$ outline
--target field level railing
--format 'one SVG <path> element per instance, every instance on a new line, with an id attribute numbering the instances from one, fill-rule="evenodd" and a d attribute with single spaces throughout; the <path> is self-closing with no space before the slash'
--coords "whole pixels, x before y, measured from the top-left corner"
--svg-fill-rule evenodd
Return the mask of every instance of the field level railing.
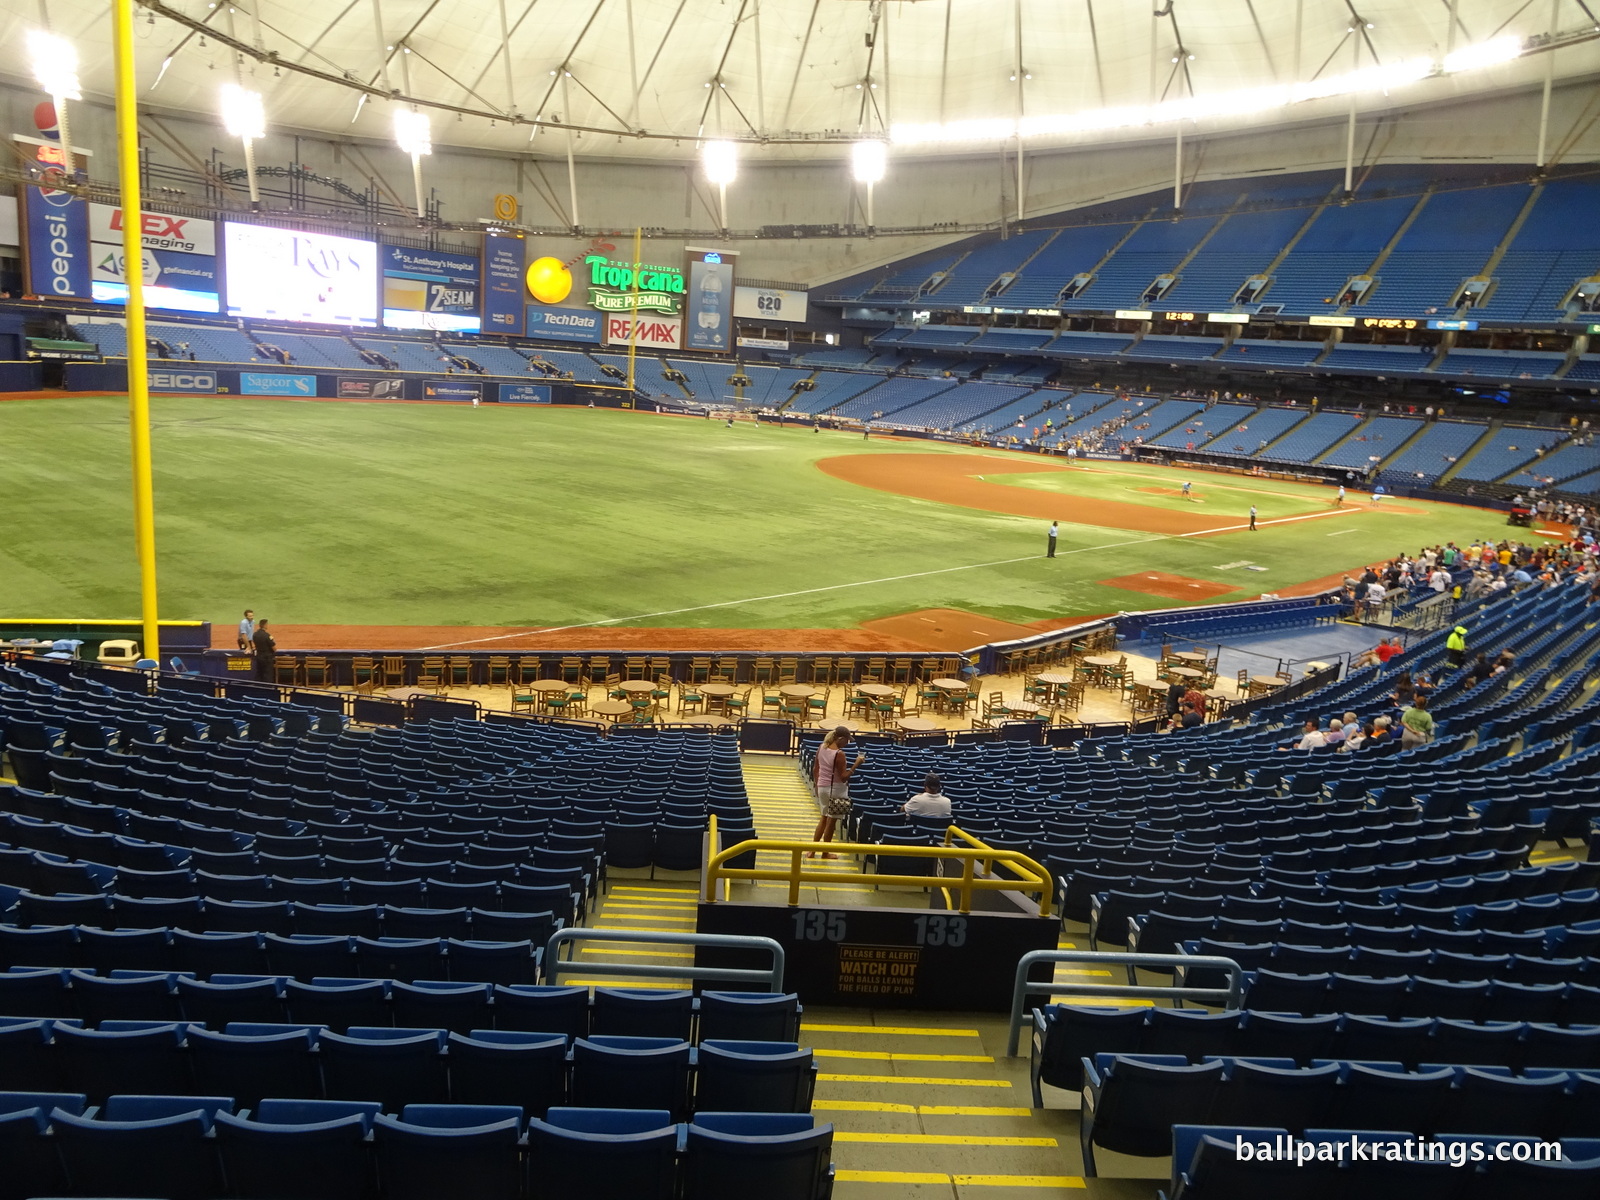
<path id="1" fill-rule="evenodd" d="M 1037 916 L 1049 917 L 1054 883 L 1046 868 L 1021 852 L 992 848 L 953 824 L 946 829 L 944 845 L 884 845 L 873 843 L 830 842 L 753 838 L 713 851 L 706 865 L 703 901 L 717 903 L 720 882 L 723 899 L 727 898 L 727 882 L 744 880 L 788 883 L 787 905 L 798 906 L 801 885 L 838 882 L 838 871 L 807 867 L 808 856 L 835 853 L 926 859 L 961 864 L 961 875 L 874 874 L 873 883 L 923 888 L 945 886 L 958 897 L 956 911 L 970 914 L 975 893 L 987 891 L 1039 893 Z M 786 852 L 790 858 L 787 867 L 731 867 L 730 860 L 764 850 Z M 999 875 L 996 868 L 1002 864 L 1016 873 L 1010 878 Z M 711 846 L 717 845 L 714 825 Z"/>

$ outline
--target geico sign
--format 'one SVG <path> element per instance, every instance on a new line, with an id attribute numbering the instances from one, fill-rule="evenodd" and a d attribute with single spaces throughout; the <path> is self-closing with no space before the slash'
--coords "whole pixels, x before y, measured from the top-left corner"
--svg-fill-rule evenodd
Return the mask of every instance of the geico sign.
<path id="1" fill-rule="evenodd" d="M 193 373 L 151 372 L 148 377 L 150 388 L 158 390 L 181 391 L 192 391 L 196 390 L 215 391 L 217 386 L 217 377 L 211 373 Z"/>

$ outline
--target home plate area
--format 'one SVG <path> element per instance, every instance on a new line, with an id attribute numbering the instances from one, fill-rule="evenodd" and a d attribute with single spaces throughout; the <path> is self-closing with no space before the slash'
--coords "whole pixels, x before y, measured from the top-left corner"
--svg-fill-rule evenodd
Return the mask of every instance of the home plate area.
<path id="1" fill-rule="evenodd" d="M 1238 590 L 1237 585 L 1197 579 L 1156 571 L 1142 571 L 1133 574 L 1102 580 L 1101 584 L 1173 600 L 1203 601 Z"/>

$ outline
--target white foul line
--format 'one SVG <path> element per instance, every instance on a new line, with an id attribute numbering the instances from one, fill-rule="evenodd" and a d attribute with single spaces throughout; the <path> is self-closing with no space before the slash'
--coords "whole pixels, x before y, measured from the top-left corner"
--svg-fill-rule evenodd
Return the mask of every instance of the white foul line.
<path id="1" fill-rule="evenodd" d="M 1264 526 L 1344 515 L 1354 515 L 1362 511 L 1357 509 L 1331 509 L 1326 511 L 1257 522 L 1259 526 Z M 1249 529 L 1248 523 L 1180 534 L 1175 536 L 1186 538 Z"/>
<path id="2" fill-rule="evenodd" d="M 805 589 L 737 600 L 562 626 L 532 628 L 508 634 L 424 647 L 420 651 L 431 651 L 517 638 L 545 633 L 615 624 L 727 607 L 734 607 L 778 599 L 906 580 L 974 569 L 1032 561 L 1044 555 L 1029 555 L 1011 559 L 937 569 L 894 576 Z M 1059 551 L 1057 557 L 1164 540 L 1172 535 L 1156 535 L 1146 538 Z"/>

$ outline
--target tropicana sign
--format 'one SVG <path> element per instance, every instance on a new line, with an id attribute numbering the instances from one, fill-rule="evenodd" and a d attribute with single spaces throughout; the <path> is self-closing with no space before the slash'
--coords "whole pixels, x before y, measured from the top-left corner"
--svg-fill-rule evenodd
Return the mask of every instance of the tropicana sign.
<path id="1" fill-rule="evenodd" d="M 629 312 L 635 309 L 677 314 L 681 311 L 685 289 L 684 273 L 679 269 L 641 264 L 636 273 L 630 264 L 615 261 L 598 254 L 590 254 L 583 259 L 589 270 L 588 300 L 591 307 L 604 312 Z"/>

